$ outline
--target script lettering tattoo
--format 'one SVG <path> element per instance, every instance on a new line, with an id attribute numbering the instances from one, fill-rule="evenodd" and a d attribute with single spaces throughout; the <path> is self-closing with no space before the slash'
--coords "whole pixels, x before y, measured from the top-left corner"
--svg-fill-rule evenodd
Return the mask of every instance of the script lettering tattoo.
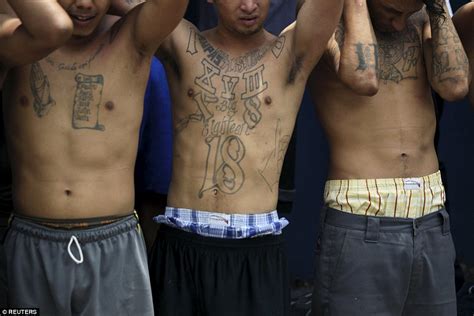
<path id="1" fill-rule="evenodd" d="M 247 53 L 245 55 L 236 57 L 230 57 L 229 54 L 213 46 L 206 38 L 201 35 L 196 33 L 196 35 L 201 46 L 208 59 L 224 72 L 226 73 L 231 72 L 236 72 L 241 73 L 249 70 L 256 66 L 263 58 L 270 49 L 274 57 L 278 59 L 284 48 L 285 42 L 286 40 L 284 36 L 278 38 L 275 42 Z M 190 45 L 193 47 L 191 43 L 193 42 L 191 34 L 190 36 L 190 40 L 188 44 L 188 50 Z M 194 50 L 190 49 L 193 53 Z"/>
<path id="2" fill-rule="evenodd" d="M 382 33 L 378 36 L 379 50 L 379 79 L 386 84 L 390 82 L 399 83 L 402 81 L 407 79 L 414 80 L 418 78 L 418 70 L 417 66 L 421 59 L 421 40 L 417 30 L 411 23 L 403 32 Z"/>
<path id="3" fill-rule="evenodd" d="M 49 113 L 51 107 L 55 105 L 55 101 L 51 96 L 49 79 L 47 77 L 44 73 L 39 63 L 32 63 L 30 74 L 30 87 L 32 92 L 33 98 L 33 107 L 36 115 L 41 118 Z"/>
<path id="4" fill-rule="evenodd" d="M 372 68 L 378 70 L 378 46 L 375 44 L 369 44 L 357 43 L 356 45 L 355 43 L 357 57 L 359 62 L 358 66 L 356 70 L 363 71 L 368 70 L 366 69 Z"/>
<path id="5" fill-rule="evenodd" d="M 287 148 L 291 139 L 291 135 L 282 135 L 281 121 L 282 120 L 278 119 L 276 128 L 275 133 L 275 146 L 273 151 L 266 157 L 264 161 L 265 163 L 263 168 L 259 169 L 259 173 L 266 183 L 270 191 L 272 192 L 278 184 Z M 276 166 L 276 172 L 272 167 L 272 166 Z"/>
<path id="6" fill-rule="evenodd" d="M 87 75 L 79 73 L 75 78 L 77 85 L 74 99 L 72 123 L 73 128 L 78 129 L 91 129 L 100 131 L 104 131 L 105 127 L 99 123 L 99 109 L 103 91 L 104 79 L 102 75 Z"/>
<path id="7" fill-rule="evenodd" d="M 223 137 L 206 138 L 206 143 L 208 147 L 208 157 L 206 163 L 206 173 L 203 184 L 199 193 L 200 199 L 206 191 L 213 189 L 217 189 L 226 194 L 233 194 L 239 191 L 245 180 L 245 174 L 240 164 L 245 156 L 245 146 L 238 136 L 229 136 L 222 142 Z M 214 170 L 210 164 L 211 160 L 213 162 Z"/>
<path id="8" fill-rule="evenodd" d="M 68 71 L 78 71 L 86 69 L 90 69 L 91 64 L 96 58 L 103 49 L 106 43 L 102 43 L 93 54 L 89 57 L 83 62 L 78 63 L 76 62 L 70 63 L 58 62 L 54 61 L 51 57 L 47 57 L 45 60 L 47 63 L 54 67 L 59 71 L 65 70 Z"/>

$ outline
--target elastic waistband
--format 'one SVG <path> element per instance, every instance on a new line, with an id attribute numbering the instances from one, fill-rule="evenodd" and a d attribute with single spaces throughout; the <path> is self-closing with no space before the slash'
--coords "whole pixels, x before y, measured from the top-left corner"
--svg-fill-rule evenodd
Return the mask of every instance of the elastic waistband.
<path id="1" fill-rule="evenodd" d="M 406 187 L 413 189 L 428 189 L 433 186 L 442 185 L 441 171 L 438 171 L 432 174 L 420 177 L 400 178 L 363 179 L 354 179 L 332 180 L 326 181 L 326 189 L 332 189 L 336 188 L 338 189 L 342 186 L 343 191 L 348 187 L 352 190 L 356 190 L 367 191 L 367 189 L 384 189 L 393 190 L 402 189 Z"/>
<path id="2" fill-rule="evenodd" d="M 117 216 L 110 216 L 89 218 L 75 219 L 54 219 L 35 217 L 17 214 L 11 214 L 11 217 L 14 217 L 35 223 L 44 226 L 51 228 L 68 230 L 73 229 L 84 229 L 102 226 L 110 224 L 121 220 L 131 215 L 139 216 L 135 212 L 127 215 Z"/>
<path id="3" fill-rule="evenodd" d="M 330 180 L 326 182 L 324 197 L 325 203 L 328 207 L 353 214 L 373 216 L 404 218 L 418 218 L 437 211 L 443 208 L 446 199 L 445 192 L 441 177 L 440 171 L 423 177 L 414 178 L 372 179 L 358 179 Z"/>
<path id="4" fill-rule="evenodd" d="M 400 232 L 415 233 L 425 230 L 440 226 L 442 226 L 443 234 L 447 234 L 450 233 L 450 227 L 449 216 L 446 210 L 444 209 L 416 219 L 411 219 L 384 217 L 367 216 L 351 214 L 330 208 L 324 207 L 322 211 L 322 222 L 333 226 L 376 233 L 380 231 L 391 232 Z"/>
<path id="5" fill-rule="evenodd" d="M 265 235 L 276 235 L 281 234 L 282 229 L 288 225 L 288 221 L 284 218 L 279 218 L 277 211 L 273 211 L 261 214 L 229 214 L 196 210 L 191 209 L 167 207 L 164 215 L 159 215 L 153 219 L 158 223 L 165 224 L 169 226 L 203 236 L 228 239 L 240 239 L 264 236 Z"/>
<path id="6" fill-rule="evenodd" d="M 75 236 L 81 244 L 107 239 L 127 232 L 138 228 L 138 221 L 136 216 L 133 214 L 124 217 L 112 223 L 96 227 L 83 229 L 61 229 L 49 227 L 39 224 L 34 220 L 14 216 L 10 224 L 10 229 L 17 232 L 37 238 L 42 239 L 59 242 L 69 242 L 72 236 Z"/>
<path id="7" fill-rule="evenodd" d="M 257 238 L 235 239 L 228 239 L 205 236 L 166 225 L 161 225 L 157 234 L 164 236 L 182 241 L 183 241 L 194 246 L 198 246 L 230 248 L 247 248 L 269 246 L 280 246 L 284 244 L 284 238 L 282 234 L 276 235 L 267 235 Z"/>

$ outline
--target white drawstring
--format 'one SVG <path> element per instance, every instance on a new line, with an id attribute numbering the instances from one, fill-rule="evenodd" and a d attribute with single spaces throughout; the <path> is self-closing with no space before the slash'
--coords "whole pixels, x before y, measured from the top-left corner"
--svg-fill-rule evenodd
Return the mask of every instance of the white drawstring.
<path id="1" fill-rule="evenodd" d="M 68 252 L 70 256 L 76 263 L 76 264 L 80 264 L 83 263 L 83 255 L 81 247 L 77 238 L 73 235 L 70 240 L 68 246 Z M 73 242 L 75 243 L 77 248 L 79 252 L 80 259 L 77 259 L 74 255 L 71 250 L 71 246 Z"/>

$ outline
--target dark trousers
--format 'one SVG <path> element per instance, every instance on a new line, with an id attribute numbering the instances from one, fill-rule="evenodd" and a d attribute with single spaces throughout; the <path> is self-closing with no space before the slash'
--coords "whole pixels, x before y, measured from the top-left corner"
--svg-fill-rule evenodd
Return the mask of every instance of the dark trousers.
<path id="1" fill-rule="evenodd" d="M 341 315 L 362 316 L 456 316 L 456 298 L 454 278 L 454 268 L 455 252 L 450 230 L 448 214 L 445 209 L 417 219 L 403 219 L 354 215 L 325 207 L 323 213 L 321 234 L 316 252 L 315 291 L 313 298 L 313 314 L 319 316 L 337 316 Z"/>
<path id="2" fill-rule="evenodd" d="M 201 236 L 161 225 L 155 246 L 151 267 L 152 285 L 154 297 L 155 314 L 162 316 L 281 316 L 289 315 L 289 286 L 287 270 L 287 260 L 282 236 L 265 236 L 247 239 L 224 239 Z"/>

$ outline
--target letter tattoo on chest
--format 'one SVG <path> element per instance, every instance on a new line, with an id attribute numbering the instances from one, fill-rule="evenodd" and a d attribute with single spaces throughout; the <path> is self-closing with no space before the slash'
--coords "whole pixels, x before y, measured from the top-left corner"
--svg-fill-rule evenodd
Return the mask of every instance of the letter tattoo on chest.
<path id="1" fill-rule="evenodd" d="M 405 31 L 390 33 L 382 33 L 378 36 L 379 54 L 379 77 L 382 82 L 386 83 L 393 82 L 397 84 L 404 80 L 410 79 L 414 80 L 418 79 L 418 63 L 422 60 L 421 47 L 421 40 L 417 30 L 414 25 L 409 25 Z"/>
<path id="2" fill-rule="evenodd" d="M 99 123 L 99 113 L 104 81 L 103 75 L 87 75 L 79 73 L 75 78 L 77 85 L 74 99 L 73 110 L 72 125 L 74 129 L 91 129 L 99 131 L 104 131 L 105 127 Z"/>
<path id="3" fill-rule="evenodd" d="M 273 58 L 278 59 L 284 50 L 285 40 L 284 36 L 275 40 L 271 45 L 267 45 L 240 56 L 231 58 L 229 54 L 215 47 L 203 36 L 197 33 L 194 29 L 190 29 L 189 40 L 185 49 L 188 56 L 195 56 L 200 52 L 203 56 L 200 62 L 200 70 L 194 80 L 194 88 L 186 93 L 194 102 L 196 109 L 192 114 L 178 120 L 175 130 L 177 135 L 182 132 L 193 122 L 203 124 L 202 135 L 207 151 L 206 167 L 202 185 L 198 193 L 199 198 L 203 198 L 205 191 L 219 192 L 230 195 L 239 192 L 245 183 L 246 173 L 241 164 L 245 158 L 247 149 L 243 139 L 251 134 L 259 125 L 263 118 L 262 103 L 263 93 L 268 89 L 269 85 L 265 78 L 265 63 L 260 63 L 268 51 Z"/>

